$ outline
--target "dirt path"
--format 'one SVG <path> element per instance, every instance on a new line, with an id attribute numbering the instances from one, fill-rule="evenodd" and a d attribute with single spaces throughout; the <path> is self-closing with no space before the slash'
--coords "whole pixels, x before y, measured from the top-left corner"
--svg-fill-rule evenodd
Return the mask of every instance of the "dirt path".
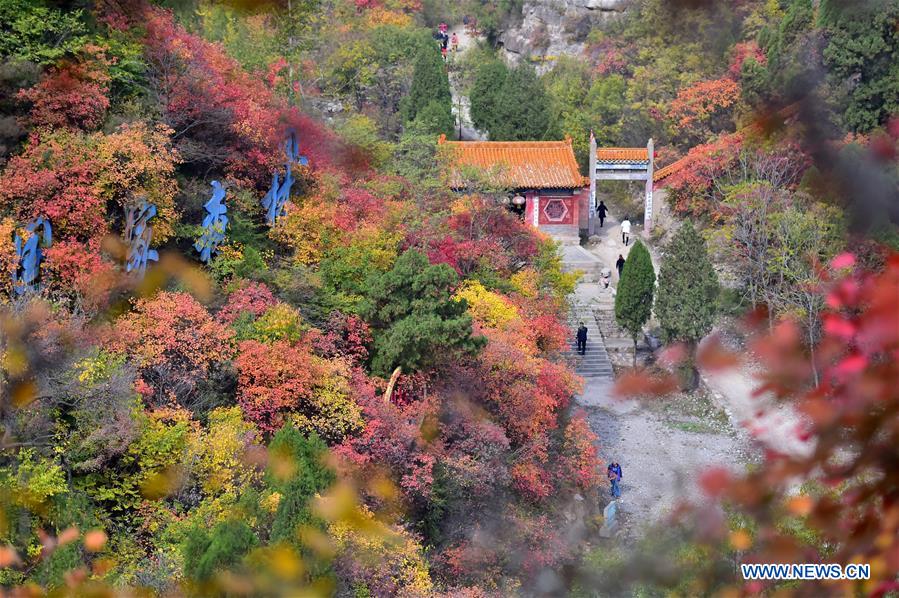
<path id="1" fill-rule="evenodd" d="M 470 102 L 468 97 L 461 93 L 458 78 L 450 71 L 450 84 L 453 106 L 453 112 L 457 118 L 461 110 L 461 140 L 487 140 L 487 135 L 474 127 L 470 114 Z M 451 39 L 454 33 L 458 38 L 458 50 L 453 56 L 450 52 L 450 60 L 455 61 L 461 59 L 464 54 L 476 44 L 476 38 L 472 37 L 462 24 L 457 24 L 448 32 Z"/>
<path id="2" fill-rule="evenodd" d="M 665 399 L 654 399 L 654 403 L 618 399 L 612 396 L 613 381 L 605 378 L 585 378 L 585 391 L 575 400 L 586 411 L 591 428 L 598 435 L 598 451 L 605 462 L 618 461 L 623 470 L 620 504 L 623 526 L 621 535 L 627 542 L 639 538 L 646 526 L 661 520 L 682 500 L 699 500 L 698 479 L 702 471 L 713 466 L 722 466 L 741 473 L 753 455 L 747 437 L 733 429 L 725 416 L 715 418 L 709 415 L 715 408 L 710 406 L 705 410 L 687 409 L 683 403 L 664 404 Z M 580 283 L 571 302 L 576 305 L 589 305 L 598 288 L 596 284 Z M 618 240 L 617 246 L 609 245 L 599 255 L 605 259 L 624 251 L 615 224 L 607 222 L 609 236 L 602 241 Z"/>
<path id="3" fill-rule="evenodd" d="M 664 417 L 634 400 L 618 400 L 611 396 L 611 383 L 597 384 L 588 385 L 578 402 L 586 410 L 591 428 L 599 436 L 598 449 L 604 461 L 618 461 L 623 471 L 619 505 L 624 521 L 623 537 L 628 540 L 638 539 L 646 526 L 661 520 L 682 500 L 700 501 L 702 496 L 698 486 L 698 478 L 702 471 L 713 466 L 722 466 L 741 473 L 750 457 L 746 440 L 732 432 L 680 430 Z"/>
<path id="4" fill-rule="evenodd" d="M 800 457 L 809 456 L 814 449 L 815 443 L 813 439 L 804 439 L 799 436 L 801 420 L 798 414 L 788 405 L 776 402 L 770 392 L 755 396 L 755 389 L 761 385 L 750 366 L 744 365 L 740 367 L 718 372 L 703 372 L 703 380 L 713 392 L 717 400 L 727 411 L 728 415 L 735 424 L 744 428 L 758 442 L 763 446 L 778 453 Z"/>

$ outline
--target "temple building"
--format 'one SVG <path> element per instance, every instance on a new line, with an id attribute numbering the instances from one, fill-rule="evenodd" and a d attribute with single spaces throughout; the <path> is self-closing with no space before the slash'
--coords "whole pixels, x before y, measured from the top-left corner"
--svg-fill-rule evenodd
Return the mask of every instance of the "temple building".
<path id="1" fill-rule="evenodd" d="M 450 176 L 453 189 L 463 191 L 465 186 L 461 172 L 466 167 L 474 167 L 499 177 L 497 183 L 510 191 L 509 206 L 521 213 L 525 221 L 547 233 L 559 238 L 576 239 L 588 231 L 590 179 L 581 175 L 574 153 L 571 138 L 561 141 L 448 141 L 441 135 L 439 145 L 450 150 L 452 169 Z"/>

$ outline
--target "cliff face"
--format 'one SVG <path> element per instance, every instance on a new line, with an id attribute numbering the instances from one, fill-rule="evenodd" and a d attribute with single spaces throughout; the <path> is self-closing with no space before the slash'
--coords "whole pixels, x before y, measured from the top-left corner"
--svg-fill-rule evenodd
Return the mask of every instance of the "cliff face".
<path id="1" fill-rule="evenodd" d="M 515 63 L 524 58 L 538 58 L 544 60 L 538 64 L 538 71 L 544 71 L 550 68 L 553 60 L 561 55 L 580 55 L 584 50 L 586 38 L 591 29 L 624 12 L 630 0 L 526 0 L 522 9 L 522 19 L 503 32 L 499 38 L 508 62 Z"/>

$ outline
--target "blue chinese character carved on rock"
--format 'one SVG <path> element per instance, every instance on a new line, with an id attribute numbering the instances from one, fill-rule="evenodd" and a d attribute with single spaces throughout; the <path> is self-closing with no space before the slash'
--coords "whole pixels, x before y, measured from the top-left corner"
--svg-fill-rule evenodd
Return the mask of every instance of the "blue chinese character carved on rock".
<path id="1" fill-rule="evenodd" d="M 228 223 L 227 208 L 224 202 L 226 192 L 220 182 L 215 180 L 211 182 L 213 189 L 213 196 L 204 204 L 207 214 L 202 224 L 203 232 L 201 236 L 194 246 L 200 253 L 200 259 L 204 262 L 208 263 L 212 256 L 216 252 L 218 247 L 224 240 Z"/>
<path id="2" fill-rule="evenodd" d="M 286 203 L 289 199 L 294 179 L 292 173 L 292 168 L 295 163 L 306 167 L 309 163 L 307 157 L 299 155 L 299 147 L 295 131 L 291 130 L 285 142 L 286 166 L 286 173 L 282 182 L 277 172 L 273 176 L 273 183 L 269 190 L 262 200 L 262 205 L 266 210 L 266 220 L 272 227 L 280 216 L 284 215 Z"/>
<path id="3" fill-rule="evenodd" d="M 12 274 L 14 292 L 18 295 L 34 290 L 34 284 L 38 277 L 40 264 L 43 258 L 41 246 L 49 247 L 52 243 L 52 229 L 48 219 L 41 217 L 32 223 L 26 226 L 26 232 L 30 233 L 27 242 L 17 233 L 14 238 L 15 249 L 19 262 L 17 268 Z M 38 227 L 42 227 L 42 235 L 37 234 Z"/>
<path id="4" fill-rule="evenodd" d="M 158 251 L 149 248 L 152 238 L 152 228 L 149 224 L 149 220 L 156 216 L 157 211 L 155 206 L 144 201 L 139 208 L 131 208 L 126 211 L 126 229 L 125 233 L 128 245 L 125 267 L 127 272 L 138 272 L 141 276 L 145 272 L 148 261 L 158 261 Z"/>

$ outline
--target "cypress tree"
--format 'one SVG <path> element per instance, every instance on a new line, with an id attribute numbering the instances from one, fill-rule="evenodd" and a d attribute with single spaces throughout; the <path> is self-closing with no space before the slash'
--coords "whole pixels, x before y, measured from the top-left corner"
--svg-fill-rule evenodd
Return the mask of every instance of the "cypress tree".
<path id="1" fill-rule="evenodd" d="M 615 298 L 615 312 L 616 320 L 621 327 L 630 332 L 634 343 L 634 364 L 636 367 L 636 355 L 638 338 L 644 324 L 651 318 L 655 280 L 655 274 L 650 255 L 648 251 L 641 241 L 637 240 L 630 252 L 625 262 Z"/>
<path id="2" fill-rule="evenodd" d="M 413 78 L 409 93 L 403 102 L 402 111 L 404 121 L 409 122 L 415 120 L 417 116 L 427 108 L 427 121 L 440 123 L 453 122 L 452 109 L 452 99 L 446 67 L 438 49 L 432 43 L 423 43 L 419 48 L 414 65 Z M 435 133 L 444 131 L 432 131 Z"/>
<path id="3" fill-rule="evenodd" d="M 687 345 L 689 357 L 683 368 L 685 388 L 693 387 L 696 382 L 696 372 L 693 357 L 697 343 L 712 330 L 716 313 L 716 302 L 719 290 L 718 279 L 709 258 L 705 241 L 688 220 L 679 229 L 670 243 L 660 267 L 658 297 L 656 303 L 656 315 L 660 323 L 664 342 L 680 341 Z"/>
<path id="4" fill-rule="evenodd" d="M 494 140 L 539 140 L 551 137 L 550 126 L 551 115 L 550 102 L 542 81 L 538 78 L 534 69 L 528 65 L 522 64 L 513 69 L 505 79 L 500 91 L 494 127 L 490 129 L 490 138 Z"/>
<path id="5" fill-rule="evenodd" d="M 509 73 L 509 69 L 501 60 L 493 59 L 479 65 L 477 69 L 470 93 L 470 100 L 471 104 L 470 111 L 473 124 L 482 131 L 492 132 L 498 122 L 498 111 L 503 85 Z"/>

